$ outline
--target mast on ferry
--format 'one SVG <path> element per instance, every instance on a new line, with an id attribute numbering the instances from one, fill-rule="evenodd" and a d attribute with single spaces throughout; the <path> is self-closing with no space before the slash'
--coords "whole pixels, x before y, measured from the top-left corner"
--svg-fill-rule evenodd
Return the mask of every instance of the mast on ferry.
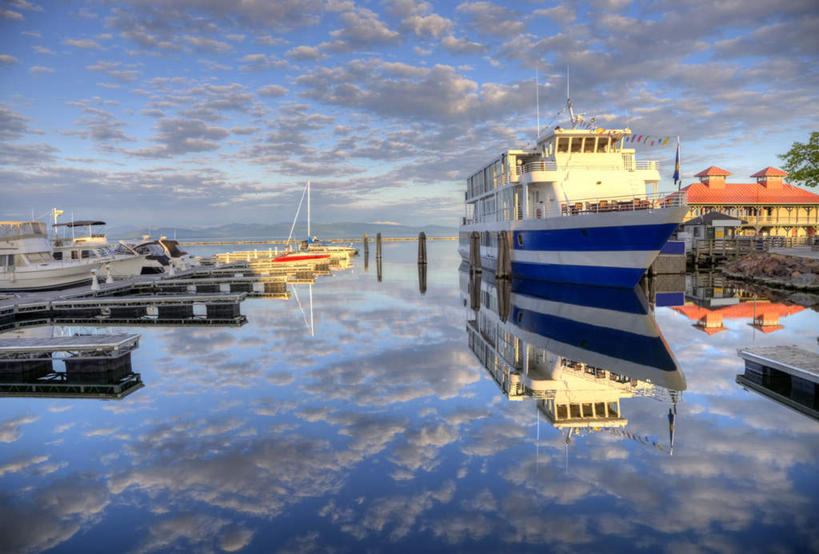
<path id="1" fill-rule="evenodd" d="M 569 67 L 567 64 L 566 71 L 566 78 L 567 100 L 567 107 L 569 116 L 572 124 L 572 128 L 577 128 L 580 118 L 576 116 L 573 110 L 573 104 L 570 95 L 570 88 Z"/>

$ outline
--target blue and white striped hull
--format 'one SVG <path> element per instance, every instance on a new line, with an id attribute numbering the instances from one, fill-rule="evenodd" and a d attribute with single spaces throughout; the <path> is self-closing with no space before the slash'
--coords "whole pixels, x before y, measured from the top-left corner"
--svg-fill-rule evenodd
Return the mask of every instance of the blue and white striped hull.
<path id="1" fill-rule="evenodd" d="M 504 230 L 512 233 L 511 270 L 513 278 L 540 280 L 588 285 L 631 288 L 637 284 L 681 221 L 685 213 L 686 207 L 671 207 L 662 209 L 624 212 L 614 212 L 518 221 L 480 223 L 460 226 L 461 233 L 496 233 Z M 496 270 L 497 247 L 481 246 L 481 261 L 484 269 Z M 469 260 L 468 243 L 460 246 L 462 258 Z"/>

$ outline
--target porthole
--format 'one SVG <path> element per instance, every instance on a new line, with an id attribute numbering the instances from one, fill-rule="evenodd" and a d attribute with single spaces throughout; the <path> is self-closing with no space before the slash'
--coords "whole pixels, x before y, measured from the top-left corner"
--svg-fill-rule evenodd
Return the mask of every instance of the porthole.
<path id="1" fill-rule="evenodd" d="M 517 314 L 517 318 L 516 318 L 518 323 L 521 323 L 523 318 L 523 315 L 522 311 L 519 311 Z"/>
<path id="2" fill-rule="evenodd" d="M 522 247 L 523 245 L 523 238 L 521 233 L 517 233 L 516 238 L 517 243 L 519 247 Z"/>

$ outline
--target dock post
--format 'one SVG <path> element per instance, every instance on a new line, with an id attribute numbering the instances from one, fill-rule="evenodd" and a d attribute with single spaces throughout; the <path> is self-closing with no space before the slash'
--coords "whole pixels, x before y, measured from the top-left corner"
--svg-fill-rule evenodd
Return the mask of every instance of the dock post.
<path id="1" fill-rule="evenodd" d="M 469 263 L 470 269 L 470 273 L 477 273 L 482 271 L 480 255 L 480 233 L 473 231 L 470 236 L 470 251 L 469 249 L 470 259 Z"/>
<path id="2" fill-rule="evenodd" d="M 470 304 L 470 308 L 476 312 L 480 310 L 480 297 L 482 274 L 481 272 L 474 272 L 470 271 L 469 280 Z"/>
<path id="3" fill-rule="evenodd" d="M 425 295 L 427 288 L 427 263 L 419 263 L 418 265 L 419 287 L 419 291 L 421 295 Z"/>
<path id="4" fill-rule="evenodd" d="M 96 291 L 100 290 L 100 286 L 97 278 L 96 269 L 92 269 L 91 273 L 92 277 L 91 289 L 92 291 Z"/>
<path id="5" fill-rule="evenodd" d="M 508 319 L 511 305 L 511 280 L 507 278 L 497 281 L 498 307 L 498 314 L 501 321 L 505 323 Z"/>
<path id="6" fill-rule="evenodd" d="M 426 264 L 427 262 L 426 240 L 426 236 L 423 231 L 419 233 L 418 240 L 418 264 Z"/>
<path id="7" fill-rule="evenodd" d="M 382 260 L 381 256 L 376 258 L 377 276 L 377 281 L 380 282 L 382 281 Z"/>
<path id="8" fill-rule="evenodd" d="M 497 256 L 496 279 L 509 279 L 511 276 L 511 270 L 510 247 L 507 231 L 499 231 L 497 238 L 498 243 Z"/>
<path id="9" fill-rule="evenodd" d="M 379 261 L 382 257 L 382 239 L 380 231 L 376 236 L 376 257 Z"/>
<path id="10" fill-rule="evenodd" d="M 368 255 L 369 251 L 368 235 L 364 232 L 363 239 L 363 249 L 365 256 Z"/>
<path id="11" fill-rule="evenodd" d="M 110 264 L 106 264 L 106 279 L 105 284 L 109 284 L 113 283 L 113 277 L 112 277 Z"/>

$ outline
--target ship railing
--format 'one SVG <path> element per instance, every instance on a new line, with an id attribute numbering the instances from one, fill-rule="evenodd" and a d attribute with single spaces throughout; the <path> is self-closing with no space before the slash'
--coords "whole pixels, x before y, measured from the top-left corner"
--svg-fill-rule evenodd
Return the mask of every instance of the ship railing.
<path id="1" fill-rule="evenodd" d="M 639 195 L 628 195 L 577 199 L 573 199 L 569 202 L 561 203 L 561 215 L 577 215 L 595 213 L 647 210 L 675 207 L 687 207 L 687 195 L 680 191 L 672 193 L 663 193 Z"/>
<path id="2" fill-rule="evenodd" d="M 557 171 L 557 166 L 556 162 L 550 161 L 540 161 L 536 162 L 531 162 L 519 167 L 517 175 L 528 173 L 543 171 Z M 644 170 L 658 170 L 658 162 L 653 160 L 647 160 L 637 161 L 630 157 L 624 157 L 624 166 L 627 171 Z M 614 170 L 621 169 L 619 165 L 605 158 L 597 163 L 571 163 L 571 169 L 610 169 Z"/>
<path id="3" fill-rule="evenodd" d="M 557 171 L 557 164 L 552 161 L 540 161 L 536 162 L 530 162 L 521 167 L 523 167 L 522 173 L 530 173 L 538 171 Z"/>

